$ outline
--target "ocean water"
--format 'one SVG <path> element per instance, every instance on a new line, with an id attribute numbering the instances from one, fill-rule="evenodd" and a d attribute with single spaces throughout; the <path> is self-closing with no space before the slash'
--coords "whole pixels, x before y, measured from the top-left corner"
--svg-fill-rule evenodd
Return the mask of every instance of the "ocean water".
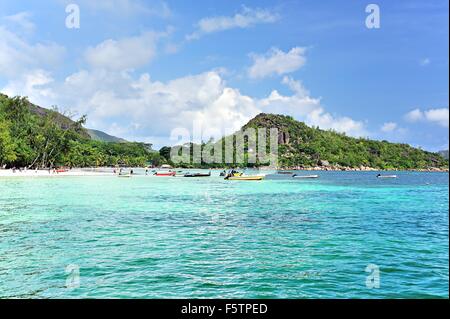
<path id="1" fill-rule="evenodd" d="M 0 298 L 362 298 L 449 298 L 449 176 L 445 173 L 428 173 L 396 172 L 400 178 L 393 180 L 380 180 L 371 172 L 320 172 L 321 178 L 317 180 L 272 179 L 259 182 L 225 181 L 216 175 L 210 178 L 173 178 L 137 176 L 129 179 L 113 177 L 15 178 L 0 178 Z"/>

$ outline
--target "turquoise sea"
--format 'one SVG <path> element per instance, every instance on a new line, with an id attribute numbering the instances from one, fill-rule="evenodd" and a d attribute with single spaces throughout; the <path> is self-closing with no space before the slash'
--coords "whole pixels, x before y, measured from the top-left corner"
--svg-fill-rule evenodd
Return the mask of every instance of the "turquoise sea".
<path id="1" fill-rule="evenodd" d="M 427 173 L 397 172 L 399 179 L 385 180 L 377 179 L 374 172 L 321 172 L 318 180 L 271 179 L 259 182 L 225 181 L 216 175 L 210 178 L 172 178 L 137 176 L 129 179 L 116 177 L 0 178 L 0 298 L 325 298 L 449 298 L 449 177 L 447 173 Z M 379 268 L 379 288 L 366 285 L 366 267 L 371 264 Z"/>

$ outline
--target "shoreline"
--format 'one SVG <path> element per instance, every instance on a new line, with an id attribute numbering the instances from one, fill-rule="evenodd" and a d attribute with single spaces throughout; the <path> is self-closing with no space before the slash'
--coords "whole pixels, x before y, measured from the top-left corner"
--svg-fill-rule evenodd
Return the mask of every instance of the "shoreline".
<path id="1" fill-rule="evenodd" d="M 21 170 L 23 171 L 16 170 L 14 173 L 12 169 L 0 169 L 0 178 L 3 177 L 70 177 L 68 176 L 75 177 L 98 176 L 112 176 L 116 175 L 112 172 L 106 172 L 84 171 L 79 169 L 75 169 L 64 172 L 57 172 L 46 170 Z"/>
<path id="2" fill-rule="evenodd" d="M 21 171 L 16 169 L 14 173 L 12 169 L 0 169 L 0 178 L 15 177 L 25 177 L 29 178 L 38 177 L 91 177 L 95 176 L 99 177 L 103 176 L 107 177 L 116 176 L 117 174 L 113 172 L 113 168 L 105 167 L 101 167 L 97 168 L 75 168 L 64 172 L 60 172 L 45 170 L 23 170 Z M 322 167 L 300 168 L 297 167 L 288 169 L 275 169 L 264 167 L 259 168 L 259 170 L 264 171 L 314 171 L 321 172 L 319 171 L 338 172 L 408 172 L 439 173 L 448 173 L 449 169 L 441 169 L 437 168 L 429 169 L 418 169 L 402 170 L 396 169 L 388 170 L 368 168 L 360 169 L 362 168 L 348 168 Z M 189 170 L 189 169 L 175 168 L 172 170 Z M 223 168 L 221 169 L 212 169 L 215 170 L 224 170 Z M 201 170 L 199 169 L 190 169 L 192 170 Z"/>

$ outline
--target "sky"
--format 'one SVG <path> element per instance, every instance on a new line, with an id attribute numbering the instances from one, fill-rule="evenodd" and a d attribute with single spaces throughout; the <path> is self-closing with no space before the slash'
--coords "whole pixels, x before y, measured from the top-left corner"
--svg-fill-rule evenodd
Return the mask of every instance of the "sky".
<path id="1" fill-rule="evenodd" d="M 11 96 L 28 96 L 31 102 L 48 108 L 54 106 L 73 116 L 88 115 L 87 126 L 130 140 L 153 143 L 156 148 L 177 143 L 176 136 L 177 129 L 186 129 L 194 135 L 193 128 L 200 125 L 204 140 L 236 130 L 257 114 L 263 112 L 289 115 L 312 126 L 344 132 L 351 136 L 405 143 L 431 151 L 448 149 L 449 109 L 449 9 L 447 0 L 421 1 L 300 1 L 213 1 L 75 0 L 20 1 L 2 0 L 0 6 L 0 91 Z M 379 8 L 379 28 L 368 28 L 366 7 L 373 2 Z M 73 18 L 79 9 L 79 26 Z"/>

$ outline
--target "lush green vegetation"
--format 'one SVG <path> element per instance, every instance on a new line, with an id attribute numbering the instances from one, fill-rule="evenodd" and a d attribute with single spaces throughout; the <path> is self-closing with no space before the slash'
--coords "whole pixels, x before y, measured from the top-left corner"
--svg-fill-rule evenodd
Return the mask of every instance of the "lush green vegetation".
<path id="1" fill-rule="evenodd" d="M 279 128 L 279 153 L 280 165 L 286 167 L 301 166 L 308 167 L 320 165 L 326 163 L 354 168 L 367 167 L 383 169 L 413 169 L 448 168 L 448 162 L 440 154 L 425 151 L 405 144 L 390 143 L 386 141 L 377 141 L 364 138 L 354 138 L 332 131 L 325 131 L 318 128 L 312 128 L 303 123 L 299 122 L 288 116 L 265 114 L 260 114 L 248 123 L 244 128 L 253 127 Z"/>
<path id="2" fill-rule="evenodd" d="M 277 128 L 279 133 L 278 138 L 278 161 L 279 167 L 311 167 L 322 166 L 356 168 L 367 167 L 379 169 L 413 169 L 448 168 L 448 160 L 444 159 L 440 154 L 429 152 L 403 144 L 390 143 L 386 141 L 376 141 L 363 138 L 355 138 L 347 136 L 345 134 L 308 127 L 305 123 L 297 121 L 288 116 L 268 114 L 259 114 L 240 130 L 244 131 L 250 128 L 267 128 Z M 228 136 L 215 143 L 211 142 L 194 145 L 203 151 L 208 145 L 212 149 L 211 144 L 219 143 L 222 148 L 222 163 L 210 164 L 203 162 L 199 164 L 193 164 L 193 144 L 183 146 L 190 149 L 190 161 L 181 164 L 182 167 L 218 167 L 243 166 L 250 167 L 268 165 L 264 162 L 248 163 L 249 151 L 249 141 L 245 139 L 244 148 L 244 164 L 236 163 L 236 151 L 232 153 L 233 162 L 229 163 L 224 160 L 225 141 L 230 142 L 235 150 L 236 141 L 232 136 Z M 166 147 L 161 150 L 161 156 L 169 160 L 170 148 Z M 268 153 L 270 143 L 268 135 L 266 145 Z"/>
<path id="3" fill-rule="evenodd" d="M 159 153 L 151 150 L 151 145 L 143 143 L 117 142 L 104 142 L 92 140 L 82 126 L 86 120 L 84 116 L 75 121 L 59 113 L 55 110 L 45 110 L 32 104 L 25 98 L 16 97 L 10 98 L 0 94 L 0 165 L 8 167 L 37 167 L 42 168 L 62 166 L 77 167 L 108 166 L 122 165 L 129 166 L 144 166 L 150 163 L 158 165 L 160 161 Z"/>

